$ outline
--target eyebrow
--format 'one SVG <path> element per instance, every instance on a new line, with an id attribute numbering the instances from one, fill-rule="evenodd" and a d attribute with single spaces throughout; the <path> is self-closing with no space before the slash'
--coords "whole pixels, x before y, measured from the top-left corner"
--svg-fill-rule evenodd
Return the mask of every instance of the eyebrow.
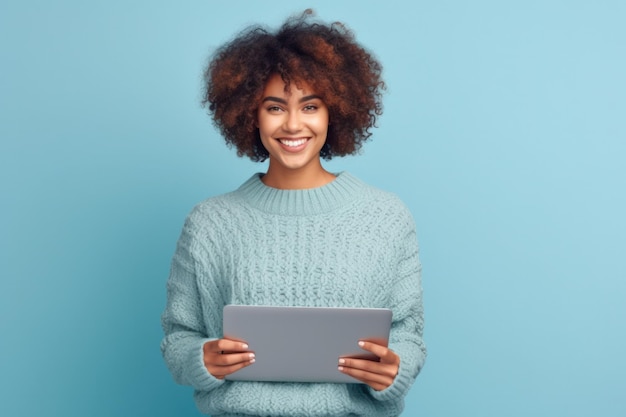
<path id="1" fill-rule="evenodd" d="M 284 104 L 288 104 L 286 100 L 282 98 L 271 96 L 267 96 L 261 101 L 264 102 L 269 101 L 273 101 Z M 315 99 L 320 99 L 321 101 L 321 96 L 313 94 L 315 95 L 310 95 L 302 97 L 299 101 L 299 103 L 301 103 Z"/>

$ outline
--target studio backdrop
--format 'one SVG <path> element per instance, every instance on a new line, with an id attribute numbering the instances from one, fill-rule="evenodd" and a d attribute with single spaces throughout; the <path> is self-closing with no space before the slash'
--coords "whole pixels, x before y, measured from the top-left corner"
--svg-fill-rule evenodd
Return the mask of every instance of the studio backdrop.
<path id="1" fill-rule="evenodd" d="M 382 62 L 387 89 L 377 130 L 358 156 L 334 159 L 326 166 L 333 172 L 348 171 L 369 183 L 400 195 L 416 219 L 423 271 L 428 359 L 406 400 L 405 416 L 616 417 L 626 416 L 626 332 L 625 216 L 626 210 L 626 3 L 619 1 L 374 1 L 294 1 L 286 3 L 246 1 L 4 1 L 0 10 L 0 416 L 197 416 L 190 388 L 176 385 L 160 357 L 161 320 L 170 261 L 185 215 L 202 199 L 229 191 L 266 166 L 241 159 L 225 145 L 200 104 L 203 68 L 213 50 L 252 22 L 274 26 L 311 6 L 323 21 L 343 21 Z"/>

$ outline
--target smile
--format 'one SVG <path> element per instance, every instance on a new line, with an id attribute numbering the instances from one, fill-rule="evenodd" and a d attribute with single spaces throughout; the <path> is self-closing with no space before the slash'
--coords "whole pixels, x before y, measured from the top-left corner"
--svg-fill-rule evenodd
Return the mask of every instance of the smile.
<path id="1" fill-rule="evenodd" d="M 306 143 L 308 139 L 304 138 L 301 138 L 303 139 L 278 139 L 280 143 L 286 146 L 290 147 L 294 147 L 294 148 L 302 145 Z"/>

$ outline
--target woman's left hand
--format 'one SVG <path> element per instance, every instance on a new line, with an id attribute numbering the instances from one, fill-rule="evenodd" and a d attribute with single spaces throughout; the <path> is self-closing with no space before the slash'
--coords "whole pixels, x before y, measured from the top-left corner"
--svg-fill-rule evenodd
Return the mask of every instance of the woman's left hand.
<path id="1" fill-rule="evenodd" d="M 400 361 L 400 357 L 394 352 L 388 348 L 371 342 L 362 341 L 358 343 L 361 348 L 372 353 L 380 358 L 380 362 L 365 359 L 345 358 L 339 358 L 339 370 L 366 384 L 375 390 L 380 391 L 389 387 L 393 382 L 398 373 Z"/>

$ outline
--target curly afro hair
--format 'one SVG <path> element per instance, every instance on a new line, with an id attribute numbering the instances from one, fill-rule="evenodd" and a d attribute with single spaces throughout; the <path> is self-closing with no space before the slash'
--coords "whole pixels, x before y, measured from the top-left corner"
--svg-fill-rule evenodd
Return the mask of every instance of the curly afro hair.
<path id="1" fill-rule="evenodd" d="M 372 54 L 357 43 L 352 32 L 341 23 L 325 24 L 311 21 L 312 11 L 307 9 L 302 15 L 288 19 L 274 34 L 259 25 L 246 29 L 215 52 L 204 74 L 205 84 L 203 103 L 228 144 L 236 147 L 238 156 L 246 155 L 254 161 L 262 161 L 268 158 L 269 154 L 262 144 L 256 124 L 257 112 L 265 85 L 272 75 L 279 74 L 286 85 L 287 91 L 292 81 L 297 87 L 303 82 L 309 85 L 322 99 L 328 108 L 331 122 L 325 144 L 320 153 L 324 159 L 356 153 L 371 134 L 370 129 L 375 126 L 377 117 L 382 114 L 382 95 L 385 85 L 381 77 L 382 67 Z"/>

